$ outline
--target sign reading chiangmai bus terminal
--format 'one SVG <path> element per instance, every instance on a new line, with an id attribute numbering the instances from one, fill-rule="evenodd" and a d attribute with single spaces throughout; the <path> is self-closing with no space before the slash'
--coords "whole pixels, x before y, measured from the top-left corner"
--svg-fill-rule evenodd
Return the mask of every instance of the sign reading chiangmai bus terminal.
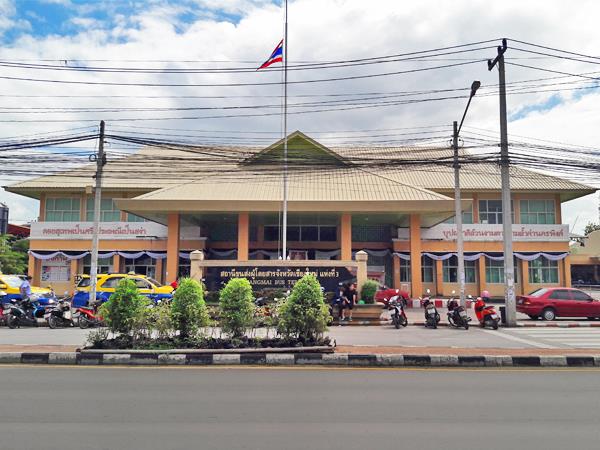
<path id="1" fill-rule="evenodd" d="M 345 267 L 308 267 L 304 268 L 296 267 L 280 267 L 270 266 L 252 267 L 254 266 L 240 267 L 233 266 L 225 267 L 213 267 L 204 267 L 204 282 L 209 291 L 215 291 L 221 289 L 231 278 L 244 278 L 248 279 L 254 290 L 269 289 L 290 289 L 300 279 L 308 273 L 316 276 L 324 290 L 327 292 L 333 292 L 339 284 L 353 281 L 354 277 L 350 270 Z"/>

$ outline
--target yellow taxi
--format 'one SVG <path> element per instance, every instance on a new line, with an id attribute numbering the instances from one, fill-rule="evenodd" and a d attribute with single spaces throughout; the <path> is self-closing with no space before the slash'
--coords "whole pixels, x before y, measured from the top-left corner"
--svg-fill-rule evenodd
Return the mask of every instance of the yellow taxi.
<path id="1" fill-rule="evenodd" d="M 14 299 L 21 300 L 20 287 L 25 278 L 25 275 L 4 274 L 0 272 L 0 291 L 4 291 L 7 295 L 3 296 L 2 301 L 4 303 L 9 302 Z M 54 298 L 54 294 L 51 289 L 31 286 L 32 293 L 39 297 L 39 303 L 45 305 L 49 300 Z"/>
<path id="2" fill-rule="evenodd" d="M 102 302 L 107 301 L 114 292 L 118 284 L 122 279 L 127 278 L 132 279 L 136 284 L 141 294 L 155 301 L 172 298 L 173 291 L 173 287 L 168 285 L 163 285 L 153 278 L 133 273 L 121 274 L 123 273 L 110 273 L 108 274 L 98 274 L 96 286 L 96 298 Z M 80 307 L 88 305 L 91 280 L 89 275 L 80 275 L 72 302 L 74 307 Z"/>

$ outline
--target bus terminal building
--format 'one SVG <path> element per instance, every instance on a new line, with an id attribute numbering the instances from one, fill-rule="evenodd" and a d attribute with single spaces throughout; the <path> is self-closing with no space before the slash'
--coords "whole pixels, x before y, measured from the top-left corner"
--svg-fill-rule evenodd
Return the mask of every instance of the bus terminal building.
<path id="1" fill-rule="evenodd" d="M 359 249 L 368 253 L 368 275 L 388 286 L 409 289 L 414 298 L 428 289 L 435 295 L 450 295 L 457 287 L 456 228 L 454 224 L 454 180 L 451 149 L 391 148 L 328 148 L 299 131 L 289 135 L 288 258 L 295 260 L 351 260 Z M 264 149 L 248 150 L 245 158 L 224 164 L 205 157 L 208 148 L 188 149 L 145 147 L 131 156 L 109 161 L 104 170 L 100 229 L 99 272 L 137 272 L 167 283 L 190 273 L 190 251 L 202 250 L 207 260 L 231 260 L 231 264 L 280 259 L 283 187 L 281 171 L 273 167 L 282 160 L 283 144 L 282 140 Z M 40 200 L 39 219 L 31 227 L 29 269 L 36 285 L 51 285 L 58 291 L 73 289 L 75 275 L 89 271 L 93 217 L 93 166 L 89 166 L 10 185 L 5 190 Z M 511 167 L 511 183 L 516 293 L 526 293 L 539 286 L 571 285 L 568 225 L 562 223 L 561 203 L 595 192 L 591 187 L 517 167 Z M 494 296 L 504 295 L 502 216 L 499 166 L 490 162 L 461 167 L 466 293 L 475 295 L 486 289 Z M 380 158 L 431 158 L 431 166 L 406 166 L 378 164 L 374 155 Z M 293 170 L 295 162 L 301 161 L 302 170 Z M 373 160 L 372 167 L 355 161 Z M 213 151 L 226 156 L 222 148 Z M 445 158 L 446 164 L 432 164 Z"/>

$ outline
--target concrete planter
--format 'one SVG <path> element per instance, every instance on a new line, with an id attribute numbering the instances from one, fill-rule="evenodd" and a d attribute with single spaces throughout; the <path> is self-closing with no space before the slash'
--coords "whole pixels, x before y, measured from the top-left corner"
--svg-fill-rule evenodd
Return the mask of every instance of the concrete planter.
<path id="1" fill-rule="evenodd" d="M 353 315 L 353 319 L 358 320 L 369 320 L 378 321 L 384 310 L 381 304 L 376 303 L 374 304 L 358 304 L 354 306 Z"/>

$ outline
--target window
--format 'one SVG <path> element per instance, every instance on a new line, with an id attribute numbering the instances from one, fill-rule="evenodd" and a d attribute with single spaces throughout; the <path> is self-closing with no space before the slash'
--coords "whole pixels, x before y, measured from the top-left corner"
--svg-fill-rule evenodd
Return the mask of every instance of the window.
<path id="1" fill-rule="evenodd" d="M 410 262 L 411 261 L 400 258 L 399 260 L 400 272 L 400 282 L 410 282 L 411 278 L 411 273 Z"/>
<path id="2" fill-rule="evenodd" d="M 127 213 L 127 222 L 146 222 L 147 220 L 145 218 L 135 215 L 136 214 Z"/>
<path id="3" fill-rule="evenodd" d="M 310 241 L 333 242 L 337 241 L 337 227 L 329 225 L 292 225 L 287 227 L 287 237 L 288 241 L 305 242 Z M 264 228 L 264 241 L 275 241 L 279 240 L 279 233 L 280 227 L 277 225 L 266 225 Z"/>
<path id="4" fill-rule="evenodd" d="M 549 294 L 549 299 L 566 301 L 571 300 L 568 290 L 560 289 L 551 292 L 550 296 Z"/>
<path id="5" fill-rule="evenodd" d="M 520 200 L 520 219 L 522 224 L 555 224 L 555 204 L 554 200 Z"/>
<path id="6" fill-rule="evenodd" d="M 110 289 L 116 289 L 116 288 L 120 281 L 124 279 L 125 277 L 120 276 L 122 277 L 114 277 L 106 279 L 104 283 L 100 286 L 101 288 Z"/>
<path id="7" fill-rule="evenodd" d="M 574 289 L 571 293 L 574 300 L 579 301 L 592 301 L 592 299 L 590 296 L 583 292 L 575 290 Z"/>
<path id="8" fill-rule="evenodd" d="M 558 262 L 549 260 L 541 255 L 540 257 L 529 262 L 529 279 L 530 283 L 558 283 Z"/>
<path id="9" fill-rule="evenodd" d="M 80 220 L 80 198 L 46 198 L 45 221 L 70 222 L 75 222 Z"/>
<path id="10" fill-rule="evenodd" d="M 494 284 L 502 284 L 505 282 L 504 271 L 504 260 L 493 260 L 486 258 L 485 261 L 486 279 L 487 283 Z M 518 284 L 518 263 L 516 259 L 514 261 L 514 282 Z"/>
<path id="11" fill-rule="evenodd" d="M 139 278 L 133 278 L 133 280 L 135 283 L 138 289 L 152 289 L 152 286 L 146 280 Z"/>
<path id="12" fill-rule="evenodd" d="M 480 223 L 485 224 L 503 224 L 502 215 L 502 200 L 479 200 L 479 219 Z M 514 223 L 514 208 L 511 200 L 512 218 Z"/>
<path id="13" fill-rule="evenodd" d="M 435 265 L 434 260 L 427 256 L 423 255 L 422 254 L 421 261 L 422 282 L 430 283 L 434 282 L 435 278 L 434 273 L 434 269 Z"/>
<path id="14" fill-rule="evenodd" d="M 462 218 L 463 224 L 473 224 L 473 208 L 471 204 L 471 207 L 467 210 L 462 212 Z M 455 222 L 455 217 L 457 216 L 454 216 L 443 222 L 449 224 L 454 224 Z"/>
<path id="15" fill-rule="evenodd" d="M 116 222 L 120 221 L 120 210 L 117 209 L 113 200 L 113 199 L 108 198 L 101 199 L 100 220 L 102 222 Z M 94 220 L 94 198 L 88 198 L 86 204 L 86 221 L 90 222 Z"/>
<path id="16" fill-rule="evenodd" d="M 97 274 L 106 274 L 114 271 L 113 268 L 113 257 L 107 258 L 98 258 L 97 267 Z M 83 258 L 83 273 L 89 275 L 91 270 L 91 255 L 89 255 Z"/>
<path id="17" fill-rule="evenodd" d="M 457 256 L 451 256 L 450 258 L 442 261 L 443 271 L 443 281 L 447 283 L 458 283 L 458 260 Z M 464 261 L 465 273 L 465 283 L 476 283 L 476 278 L 475 261 Z"/>
<path id="18" fill-rule="evenodd" d="M 125 259 L 125 273 L 133 272 L 139 275 L 144 275 L 148 277 L 155 278 L 156 276 L 156 261 L 148 256 L 143 256 L 137 259 Z"/>

